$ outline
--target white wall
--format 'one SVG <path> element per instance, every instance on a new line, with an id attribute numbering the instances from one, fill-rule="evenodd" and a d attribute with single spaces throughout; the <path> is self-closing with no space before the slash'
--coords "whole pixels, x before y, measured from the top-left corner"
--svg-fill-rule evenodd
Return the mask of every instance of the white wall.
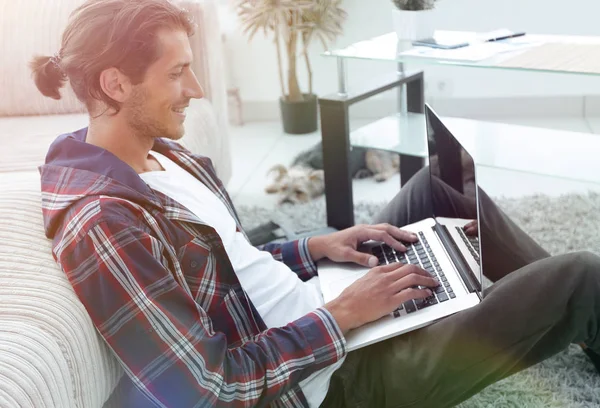
<path id="1" fill-rule="evenodd" d="M 486 31 L 504 27 L 533 33 L 587 35 L 600 35 L 600 2 L 596 0 L 499 0 L 441 0 L 438 4 L 435 17 L 438 29 Z M 490 70 L 450 67 L 435 67 L 427 66 L 426 71 L 428 96 L 436 98 L 476 98 L 563 95 L 587 95 L 600 94 L 600 78 L 550 74 L 519 73 Z M 241 95 L 246 105 L 261 102 L 271 104 L 280 96 L 275 49 L 271 41 L 259 35 L 250 44 L 238 28 L 236 23 L 229 27 L 230 61 L 233 81 L 240 89 Z M 393 6 L 390 0 L 344 0 L 343 7 L 348 13 L 344 35 L 336 41 L 336 46 L 346 45 L 356 41 L 393 31 L 391 12 Z M 335 92 L 337 88 L 336 61 L 319 55 L 324 50 L 318 43 L 310 50 L 315 78 L 314 87 L 317 94 L 322 95 Z M 351 61 L 348 68 L 350 84 L 356 84 L 394 68 L 394 64 L 363 61 Z M 304 74 L 301 78 L 301 86 L 307 87 Z M 442 90 L 439 85 L 442 81 L 445 85 Z"/>

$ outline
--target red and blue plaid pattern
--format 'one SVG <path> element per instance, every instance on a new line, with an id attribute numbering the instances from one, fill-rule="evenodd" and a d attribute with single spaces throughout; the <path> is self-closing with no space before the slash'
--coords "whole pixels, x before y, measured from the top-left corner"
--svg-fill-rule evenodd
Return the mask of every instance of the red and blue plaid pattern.
<path id="1" fill-rule="evenodd" d="M 266 326 L 241 287 L 217 233 L 176 201 L 138 182 L 130 167 L 101 149 L 85 143 L 85 132 L 59 137 L 50 149 L 46 164 L 40 168 L 42 176 L 42 206 L 47 236 L 53 239 L 53 253 L 99 332 L 120 362 L 137 397 L 128 396 L 128 406 L 156 406 L 160 407 L 241 406 L 304 407 L 308 404 L 297 383 L 312 373 L 337 361 L 345 355 L 345 340 L 335 321 L 326 309 L 321 308 L 283 327 L 266 330 Z M 174 142 L 158 140 L 154 149 L 168 157 L 200 180 L 223 201 L 242 230 L 231 200 L 216 175 L 209 159 L 194 155 Z M 282 244 L 268 244 L 262 248 L 296 272 L 305 281 L 316 275 L 316 267 L 309 254 L 306 239 Z"/>

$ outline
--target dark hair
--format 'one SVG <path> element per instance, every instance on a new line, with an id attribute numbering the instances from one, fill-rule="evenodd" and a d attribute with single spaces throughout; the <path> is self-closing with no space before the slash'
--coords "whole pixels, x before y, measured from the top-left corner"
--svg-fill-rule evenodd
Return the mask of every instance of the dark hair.
<path id="1" fill-rule="evenodd" d="M 88 0 L 71 13 L 68 25 L 62 36 L 61 50 L 53 57 L 43 56 L 35 56 L 30 64 L 36 86 L 43 95 L 56 99 L 62 98 L 59 91 L 68 79 L 78 99 L 83 102 L 91 112 L 93 100 L 103 101 L 118 112 L 121 105 L 104 93 L 101 88 L 99 78 L 102 71 L 111 67 L 116 67 L 130 79 L 134 85 L 143 82 L 147 68 L 160 57 L 156 33 L 162 29 L 184 30 L 190 38 L 194 33 L 195 26 L 188 12 L 168 0 Z"/>

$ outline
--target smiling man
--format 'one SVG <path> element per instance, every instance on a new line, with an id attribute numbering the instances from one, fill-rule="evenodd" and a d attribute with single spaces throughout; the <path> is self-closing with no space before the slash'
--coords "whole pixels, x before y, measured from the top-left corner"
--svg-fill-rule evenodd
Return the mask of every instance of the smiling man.
<path id="1" fill-rule="evenodd" d="M 255 248 L 249 243 L 227 193 L 208 158 L 192 154 L 175 142 L 183 136 L 185 111 L 191 99 L 204 96 L 190 65 L 193 57 L 188 39 L 195 31 L 187 13 L 168 0 L 89 0 L 72 13 L 58 53 L 52 57 L 36 57 L 32 63 L 35 83 L 42 94 L 59 100 L 61 87 L 68 79 L 78 98 L 85 103 L 90 115 L 89 127 L 59 136 L 50 148 L 41 170 L 43 198 L 42 205 L 46 233 L 53 241 L 53 254 L 107 345 L 126 372 L 106 405 L 127 407 L 272 406 L 287 407 L 348 406 L 392 406 L 441 407 L 456 404 L 491 383 L 550 356 L 572 342 L 586 342 L 590 349 L 599 350 L 598 322 L 600 281 L 599 258 L 585 252 L 552 258 L 481 193 L 488 217 L 482 222 L 482 234 L 500 238 L 486 250 L 485 270 L 496 283 L 481 304 L 417 331 L 347 354 L 344 334 L 386 315 L 408 300 L 428 297 L 439 283 L 421 268 L 396 264 L 378 267 L 376 258 L 357 250 L 359 244 L 369 240 L 383 241 L 400 251 L 418 238 L 398 227 L 429 217 L 432 201 L 450 217 L 473 218 L 474 206 L 441 182 L 431 181 L 424 170 L 413 178 L 378 218 L 378 224 L 357 226 L 333 234 Z M 324 304 L 314 261 L 325 258 L 340 262 L 353 262 L 373 268 L 332 302 Z M 487 347 L 470 347 L 476 340 Z"/>

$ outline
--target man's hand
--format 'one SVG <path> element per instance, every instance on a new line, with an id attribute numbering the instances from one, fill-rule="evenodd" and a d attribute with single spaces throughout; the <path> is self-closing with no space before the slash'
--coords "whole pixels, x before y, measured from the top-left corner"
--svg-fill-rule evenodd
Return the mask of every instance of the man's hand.
<path id="1" fill-rule="evenodd" d="M 428 289 L 418 289 L 417 286 L 436 288 L 440 283 L 427 272 L 414 265 L 405 265 L 397 263 L 377 267 L 370 270 L 366 275 L 359 279 L 341 293 L 339 297 L 328 303 L 325 306 L 336 320 L 341 330 L 345 333 L 349 330 L 353 329 L 380 318 L 392 312 L 405 302 L 409 300 L 429 297 L 433 293 Z"/>
<path id="2" fill-rule="evenodd" d="M 366 267 L 375 267 L 378 263 L 377 258 L 371 254 L 364 253 L 357 250 L 358 246 L 362 243 L 371 240 L 384 242 L 398 251 L 405 252 L 407 248 L 399 241 L 410 242 L 416 242 L 418 239 L 416 235 L 389 224 L 378 224 L 376 225 L 359 225 L 334 233 L 322 236 L 311 237 L 308 242 L 308 248 L 313 260 L 317 261 L 323 258 L 328 258 L 336 262 L 353 262 Z"/>
<path id="3" fill-rule="evenodd" d="M 465 234 L 469 236 L 473 236 L 477 237 L 478 235 L 478 227 L 477 220 L 473 220 L 466 224 L 463 228 Z"/>

